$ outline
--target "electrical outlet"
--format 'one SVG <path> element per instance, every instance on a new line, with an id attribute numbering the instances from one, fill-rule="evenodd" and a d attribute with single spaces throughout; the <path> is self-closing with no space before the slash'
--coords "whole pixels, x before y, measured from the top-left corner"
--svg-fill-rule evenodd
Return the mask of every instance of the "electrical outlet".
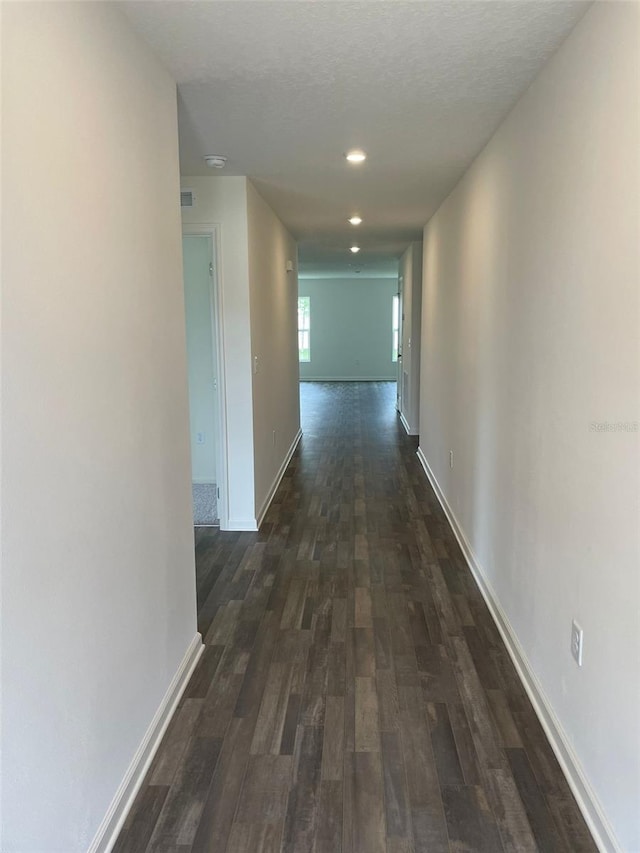
<path id="1" fill-rule="evenodd" d="M 453 450 L 449 450 L 449 463 L 450 469 L 454 469 L 454 454 Z"/>
<path id="2" fill-rule="evenodd" d="M 578 666 L 582 666 L 583 652 L 583 630 L 575 620 L 572 621 L 571 640 L 571 652 Z"/>
<path id="3" fill-rule="evenodd" d="M 205 442 L 205 434 L 202 432 L 197 432 L 196 435 L 196 443 L 200 445 L 204 444 Z"/>
<path id="4" fill-rule="evenodd" d="M 257 355 L 255 355 L 253 361 L 253 369 L 254 375 L 257 375 L 259 371 L 259 360 Z"/>

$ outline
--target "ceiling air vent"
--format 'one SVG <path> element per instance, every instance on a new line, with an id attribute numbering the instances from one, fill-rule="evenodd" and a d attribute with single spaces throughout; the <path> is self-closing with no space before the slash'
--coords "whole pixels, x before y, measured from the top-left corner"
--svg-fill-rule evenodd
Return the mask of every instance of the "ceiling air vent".
<path id="1" fill-rule="evenodd" d="M 184 190 L 180 192 L 180 200 L 181 208 L 189 208 L 194 206 L 194 195 L 192 190 Z"/>

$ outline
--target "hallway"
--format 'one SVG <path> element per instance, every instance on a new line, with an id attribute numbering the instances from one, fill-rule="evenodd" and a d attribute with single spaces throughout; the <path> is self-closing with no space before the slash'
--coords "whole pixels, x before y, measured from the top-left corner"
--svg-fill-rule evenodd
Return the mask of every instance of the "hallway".
<path id="1" fill-rule="evenodd" d="M 438 503 L 415 456 L 416 442 L 405 434 L 395 413 L 395 383 L 302 384 L 303 436 L 259 534 L 199 530 L 196 540 L 199 625 L 206 647 L 115 847 L 117 853 L 172 851 L 326 853 L 395 853 L 451 851 L 593 851 L 593 842 Z"/>

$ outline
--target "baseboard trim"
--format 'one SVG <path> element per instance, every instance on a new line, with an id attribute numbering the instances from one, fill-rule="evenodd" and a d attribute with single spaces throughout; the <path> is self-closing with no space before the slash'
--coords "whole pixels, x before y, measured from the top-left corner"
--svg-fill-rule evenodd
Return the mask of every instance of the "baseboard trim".
<path id="1" fill-rule="evenodd" d="M 89 848 L 87 853 L 108 853 L 112 850 L 123 824 L 141 785 L 184 690 L 204 648 L 201 635 L 197 632 L 187 650 L 134 756 L 103 820 Z"/>
<path id="2" fill-rule="evenodd" d="M 413 436 L 419 434 L 412 430 L 404 414 L 399 410 L 398 410 L 401 422 L 404 428 L 407 435 Z"/>
<path id="3" fill-rule="evenodd" d="M 192 478 L 192 485 L 216 485 L 215 480 L 208 478 Z"/>
<path id="4" fill-rule="evenodd" d="M 300 428 L 293 440 L 280 468 L 278 471 L 266 498 L 257 516 L 257 524 L 258 530 L 262 523 L 284 474 L 302 436 L 302 431 Z"/>
<path id="5" fill-rule="evenodd" d="M 230 518 L 225 526 L 220 528 L 221 530 L 228 531 L 234 531 L 255 532 L 259 529 L 255 518 L 249 518 L 245 519 L 241 518 Z"/>
<path id="6" fill-rule="evenodd" d="M 585 774 L 564 730 L 543 690 L 533 670 L 510 622 L 482 569 L 464 532 L 446 498 L 420 446 L 417 456 L 450 524 L 474 579 L 484 599 L 524 687 L 596 844 L 601 853 L 624 853 L 599 801 Z"/>
<path id="7" fill-rule="evenodd" d="M 396 377 L 359 377 L 355 376 L 339 377 L 306 377 L 300 376 L 300 382 L 397 382 Z"/>

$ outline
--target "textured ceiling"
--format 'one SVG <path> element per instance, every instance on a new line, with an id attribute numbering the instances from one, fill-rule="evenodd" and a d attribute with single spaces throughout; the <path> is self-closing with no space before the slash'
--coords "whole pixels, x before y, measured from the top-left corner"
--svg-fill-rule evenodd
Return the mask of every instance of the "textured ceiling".
<path id="1" fill-rule="evenodd" d="M 355 259 L 348 249 L 355 238 L 362 249 L 356 260 L 363 273 L 395 269 L 396 260 L 411 239 L 420 239 L 422 227 L 490 137 L 502 118 L 588 7 L 584 2 L 500 2 L 429 0 L 328 0 L 273 1 L 269 0 L 165 0 L 161 2 L 124 2 L 121 7 L 178 82 L 181 170 L 184 175 L 213 174 L 203 163 L 204 154 L 219 153 L 229 158 L 224 174 L 249 175 L 299 242 L 301 272 L 351 272 Z M 346 164 L 344 152 L 358 146 L 368 153 L 367 162 L 357 167 Z M 356 229 L 345 221 L 357 211 L 365 222 Z"/>

